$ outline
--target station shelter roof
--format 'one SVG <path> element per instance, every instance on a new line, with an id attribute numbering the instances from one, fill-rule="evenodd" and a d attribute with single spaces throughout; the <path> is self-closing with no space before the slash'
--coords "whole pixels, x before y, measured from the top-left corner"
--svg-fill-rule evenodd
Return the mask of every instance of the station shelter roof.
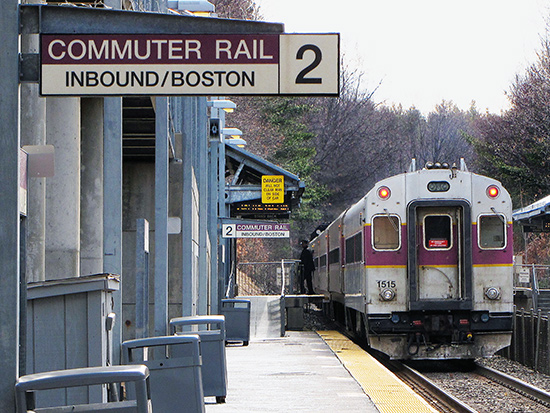
<path id="1" fill-rule="evenodd" d="M 518 222 L 523 228 L 524 232 L 550 232 L 550 195 L 549 195 L 523 208 L 513 211 L 512 217 L 514 221 Z"/>
<path id="2" fill-rule="evenodd" d="M 230 204 L 231 217 L 264 219 L 269 218 L 288 218 L 292 209 L 298 206 L 306 184 L 296 175 L 242 148 L 226 142 L 225 146 L 226 160 L 226 203 Z M 284 202 L 279 204 L 265 204 L 261 203 L 262 193 L 261 183 L 263 175 L 278 175 L 284 177 Z"/>

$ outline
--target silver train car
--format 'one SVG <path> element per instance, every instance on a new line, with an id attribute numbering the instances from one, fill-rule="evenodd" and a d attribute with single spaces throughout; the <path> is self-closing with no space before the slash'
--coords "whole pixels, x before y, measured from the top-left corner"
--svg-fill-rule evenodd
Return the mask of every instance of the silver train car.
<path id="1" fill-rule="evenodd" d="M 414 159 L 409 171 L 380 181 L 358 202 L 345 211 L 310 242 L 316 265 L 313 281 L 315 290 L 329 299 L 331 314 L 353 334 L 366 338 L 368 345 L 394 359 L 469 359 L 489 356 L 510 344 L 512 329 L 513 291 L 513 273 L 512 204 L 508 193 L 497 180 L 469 172 L 462 159 L 459 167 L 428 163 L 425 168 L 416 170 Z"/>

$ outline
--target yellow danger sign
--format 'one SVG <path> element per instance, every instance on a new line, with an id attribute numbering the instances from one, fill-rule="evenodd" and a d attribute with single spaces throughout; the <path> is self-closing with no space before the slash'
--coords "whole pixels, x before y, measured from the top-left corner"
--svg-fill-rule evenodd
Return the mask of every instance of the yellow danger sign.
<path id="1" fill-rule="evenodd" d="M 262 175 L 262 203 L 284 203 L 284 175 Z"/>

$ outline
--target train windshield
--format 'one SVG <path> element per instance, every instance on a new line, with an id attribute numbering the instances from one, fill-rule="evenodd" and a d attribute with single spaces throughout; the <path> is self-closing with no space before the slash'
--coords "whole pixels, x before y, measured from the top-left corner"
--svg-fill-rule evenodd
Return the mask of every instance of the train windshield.
<path id="1" fill-rule="evenodd" d="M 479 246 L 483 249 L 500 249 L 505 247 L 505 219 L 500 215 L 483 215 L 479 217 Z"/>
<path id="2" fill-rule="evenodd" d="M 380 215 L 373 218 L 372 229 L 373 237 L 372 235 L 373 248 L 376 250 L 396 250 L 400 248 L 400 225 L 399 218 L 394 215 Z"/>

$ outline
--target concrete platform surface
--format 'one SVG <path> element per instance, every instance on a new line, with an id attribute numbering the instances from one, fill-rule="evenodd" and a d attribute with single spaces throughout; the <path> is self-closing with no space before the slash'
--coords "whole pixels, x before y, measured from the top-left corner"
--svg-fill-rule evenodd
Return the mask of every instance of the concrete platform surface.
<path id="1" fill-rule="evenodd" d="M 215 404 L 215 398 L 206 397 L 206 413 L 239 412 L 317 412 L 321 411 L 334 412 L 359 412 L 370 413 L 379 411 L 324 341 L 313 331 L 288 331 L 286 337 L 251 341 L 248 347 L 238 345 L 226 347 L 227 354 L 228 384 L 226 404 Z"/>

